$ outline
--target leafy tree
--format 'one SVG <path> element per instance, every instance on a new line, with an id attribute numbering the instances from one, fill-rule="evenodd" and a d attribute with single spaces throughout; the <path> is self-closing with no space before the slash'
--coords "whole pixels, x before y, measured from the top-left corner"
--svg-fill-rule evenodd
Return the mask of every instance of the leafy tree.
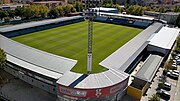
<path id="1" fill-rule="evenodd" d="M 56 9 L 58 10 L 59 16 L 64 16 L 64 11 L 62 7 L 63 6 L 57 6 Z"/>
<path id="2" fill-rule="evenodd" d="M 0 17 L 1 21 L 3 18 L 8 16 L 8 15 L 7 11 L 0 10 Z"/>
<path id="3" fill-rule="evenodd" d="M 77 12 L 82 12 L 83 8 L 83 4 L 80 2 L 77 1 L 73 3 L 73 5 Z"/>
<path id="4" fill-rule="evenodd" d="M 23 13 L 23 17 L 25 17 L 27 19 L 32 19 L 30 18 L 34 17 L 34 15 L 35 15 L 33 10 L 30 6 L 26 6 L 25 8 L 24 6 Z"/>
<path id="5" fill-rule="evenodd" d="M 0 48 L 0 69 L 4 69 L 4 68 L 6 64 L 6 55 L 4 51 Z"/>
<path id="6" fill-rule="evenodd" d="M 179 27 L 180 29 L 180 14 L 179 14 L 176 20 L 176 21 L 175 25 Z"/>
<path id="7" fill-rule="evenodd" d="M 59 12 L 57 8 L 56 7 L 52 7 L 49 12 L 48 15 L 53 18 L 59 17 Z"/>
<path id="8" fill-rule="evenodd" d="M 126 10 L 127 14 L 137 15 L 142 16 L 144 14 L 144 10 L 145 10 L 142 6 L 138 6 L 134 5 L 136 6 L 129 6 Z"/>
<path id="9" fill-rule="evenodd" d="M 43 18 L 47 17 L 49 10 L 47 6 L 43 5 L 39 5 L 39 15 Z"/>
<path id="10" fill-rule="evenodd" d="M 0 48 L 0 70 L 3 70 L 6 64 L 6 55 L 4 51 Z M 0 74 L 0 83 L 3 83 L 4 80 L 3 79 Z"/>
<path id="11" fill-rule="evenodd" d="M 132 14 L 133 10 L 134 10 L 134 6 L 129 6 L 126 10 L 127 15 L 128 14 Z"/>
<path id="12" fill-rule="evenodd" d="M 10 22 L 10 17 L 5 17 L 4 20 L 6 22 Z"/>
<path id="13" fill-rule="evenodd" d="M 160 101 L 160 99 L 159 95 L 155 94 L 153 94 L 150 98 L 149 96 L 149 101 Z"/>
<path id="14" fill-rule="evenodd" d="M 67 14 L 71 13 L 73 8 L 73 5 L 69 4 L 67 5 L 66 6 Z"/>
<path id="15" fill-rule="evenodd" d="M 22 17 L 23 15 L 23 11 L 24 7 L 17 7 L 15 10 L 15 16 L 19 16 Z"/>
<path id="16" fill-rule="evenodd" d="M 103 2 L 103 6 L 105 4 L 112 4 L 112 0 L 104 0 Z"/>
<path id="17" fill-rule="evenodd" d="M 8 10 L 8 14 L 10 18 L 14 18 L 15 14 L 15 10 Z"/>
<path id="18" fill-rule="evenodd" d="M 180 6 L 176 6 L 174 9 L 174 12 L 180 12 Z"/>

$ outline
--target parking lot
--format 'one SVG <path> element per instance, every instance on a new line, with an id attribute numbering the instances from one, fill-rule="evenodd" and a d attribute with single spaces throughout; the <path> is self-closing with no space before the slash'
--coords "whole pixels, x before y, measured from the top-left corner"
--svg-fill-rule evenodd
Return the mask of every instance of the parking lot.
<path id="1" fill-rule="evenodd" d="M 148 101 L 148 97 L 151 97 L 152 94 L 156 94 L 156 93 L 158 89 L 156 88 L 158 88 L 158 84 L 161 80 L 161 76 L 164 69 L 165 68 L 161 68 L 160 66 L 160 68 L 153 80 L 153 81 L 150 87 L 147 91 L 145 95 L 143 97 L 142 95 L 141 101 Z M 176 92 L 177 84 L 177 80 L 172 79 L 168 77 L 166 77 L 165 81 L 171 84 L 171 90 L 167 92 L 169 92 L 171 97 L 170 97 L 169 101 L 174 101 L 174 97 L 175 97 L 177 93 Z M 161 99 L 161 101 L 166 101 L 168 100 Z"/>

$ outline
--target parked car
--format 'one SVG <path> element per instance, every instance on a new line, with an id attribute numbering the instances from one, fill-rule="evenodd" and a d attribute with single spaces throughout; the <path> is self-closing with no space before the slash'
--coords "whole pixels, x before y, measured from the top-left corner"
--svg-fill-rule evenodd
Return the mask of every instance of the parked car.
<path id="1" fill-rule="evenodd" d="M 177 70 L 169 70 L 169 72 L 173 72 L 179 74 L 180 72 Z"/>
<path id="2" fill-rule="evenodd" d="M 163 88 L 164 89 L 170 91 L 171 89 L 171 84 L 167 82 L 165 82 Z"/>
<path id="3" fill-rule="evenodd" d="M 175 56 L 175 60 L 178 60 L 179 58 L 179 56 Z"/>
<path id="4" fill-rule="evenodd" d="M 177 80 L 179 76 L 179 74 L 174 72 L 167 72 L 167 76 L 173 79 L 176 79 Z"/>
<path id="5" fill-rule="evenodd" d="M 177 65 L 172 64 L 172 69 L 177 69 Z"/>
<path id="6" fill-rule="evenodd" d="M 174 58 L 173 61 L 173 63 L 176 63 L 177 62 Z"/>
<path id="7" fill-rule="evenodd" d="M 161 89 L 162 90 L 159 90 L 155 93 L 158 94 L 162 99 L 166 99 L 169 100 L 170 98 L 170 94 L 168 92 Z"/>
<path id="8" fill-rule="evenodd" d="M 175 62 L 174 61 L 172 65 L 176 65 L 177 67 L 177 63 Z"/>
<path id="9" fill-rule="evenodd" d="M 177 65 L 180 65 L 180 59 L 179 59 L 177 60 L 176 61 Z"/>
<path id="10" fill-rule="evenodd" d="M 179 57 L 180 57 L 180 54 L 175 55 Z"/>

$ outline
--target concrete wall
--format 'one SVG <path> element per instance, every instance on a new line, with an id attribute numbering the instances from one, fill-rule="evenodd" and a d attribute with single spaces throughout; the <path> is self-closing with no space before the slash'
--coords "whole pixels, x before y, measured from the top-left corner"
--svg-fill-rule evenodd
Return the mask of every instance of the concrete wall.
<path id="1" fill-rule="evenodd" d="M 148 51 L 151 53 L 161 55 L 162 56 L 166 56 L 168 54 L 168 50 L 158 47 L 152 45 L 148 45 L 147 50 Z"/>
<path id="2" fill-rule="evenodd" d="M 142 95 L 142 91 L 132 86 L 129 86 L 127 92 L 128 95 L 133 97 L 139 100 L 140 100 Z"/>
<path id="3" fill-rule="evenodd" d="M 16 77 L 32 85 L 44 90 L 48 92 L 56 95 L 56 86 L 55 82 L 48 80 L 47 79 L 42 77 L 42 76 L 37 75 L 31 72 L 26 71 L 22 69 L 16 65 L 14 65 L 8 62 L 6 67 L 5 70 L 6 71 Z M 45 82 L 47 81 L 51 81 L 49 83 Z"/>

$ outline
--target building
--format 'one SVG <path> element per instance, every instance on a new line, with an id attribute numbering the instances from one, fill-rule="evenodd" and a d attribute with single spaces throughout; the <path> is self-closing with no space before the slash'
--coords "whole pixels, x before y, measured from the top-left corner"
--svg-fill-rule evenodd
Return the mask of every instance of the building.
<path id="1" fill-rule="evenodd" d="M 165 26 L 160 29 L 161 30 L 153 34 L 152 35 L 149 40 L 148 46 L 147 47 L 147 51 L 150 55 L 148 57 L 144 62 L 142 66 L 141 66 L 139 71 L 135 74 L 133 82 L 132 82 L 128 88 L 127 93 L 127 94 L 136 98 L 136 99 L 140 99 L 150 86 L 151 83 L 157 71 L 163 62 L 164 60 L 165 62 L 167 58 L 174 45 L 176 41 L 177 36 L 179 35 L 180 29 L 174 28 L 170 28 Z"/>
<path id="2" fill-rule="evenodd" d="M 163 13 L 155 12 L 145 11 L 145 15 L 151 16 L 157 19 L 161 19 L 167 21 L 168 24 L 175 24 L 177 18 L 180 13 L 171 12 Z"/>
<path id="3" fill-rule="evenodd" d="M 34 4 L 45 5 L 49 8 L 61 5 L 63 5 L 67 4 L 67 0 L 63 0 L 59 1 L 36 1 L 32 3 Z"/>
<path id="4" fill-rule="evenodd" d="M 96 13 L 97 11 L 97 14 L 101 12 L 102 13 L 113 13 L 118 14 L 118 9 L 116 8 L 111 8 L 99 7 L 95 7 L 97 8 L 92 8 L 92 11 L 93 9 Z"/>
<path id="5" fill-rule="evenodd" d="M 14 10 L 18 7 L 22 7 L 24 5 L 22 4 L 13 5 L 9 4 L 4 5 L 0 6 L 0 9 L 5 10 Z"/>

